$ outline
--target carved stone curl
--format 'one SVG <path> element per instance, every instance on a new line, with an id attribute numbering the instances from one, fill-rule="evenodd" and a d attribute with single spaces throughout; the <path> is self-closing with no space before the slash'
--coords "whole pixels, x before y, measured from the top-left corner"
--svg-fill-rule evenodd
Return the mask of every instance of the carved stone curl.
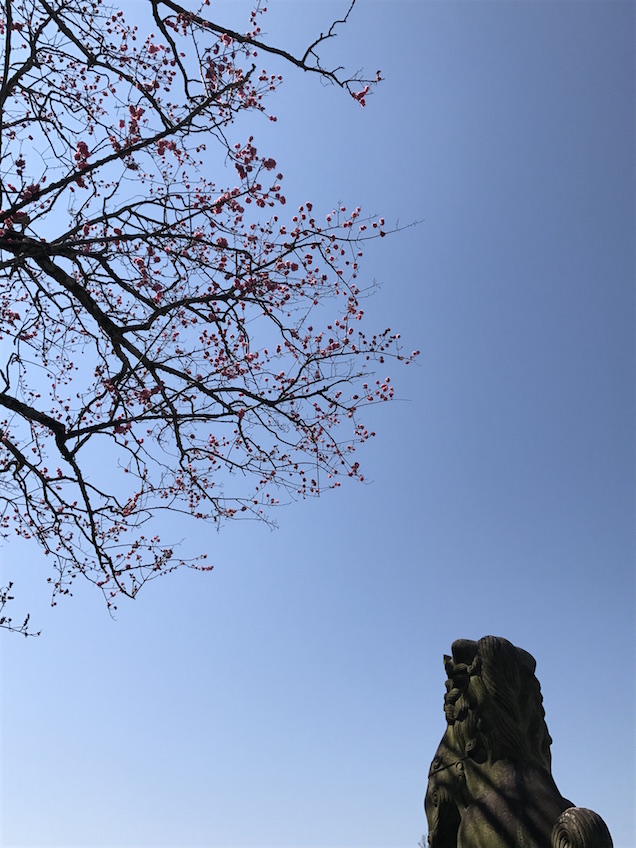
<path id="1" fill-rule="evenodd" d="M 458 640 L 452 644 L 452 656 L 444 656 L 447 677 L 444 704 L 447 728 L 430 767 L 425 803 L 429 831 L 428 848 L 612 848 L 612 840 L 604 821 L 593 811 L 576 807 L 559 793 L 551 773 L 550 739 L 546 723 L 540 686 L 535 674 L 536 662 L 530 654 L 500 637 L 486 636 L 478 641 Z"/>

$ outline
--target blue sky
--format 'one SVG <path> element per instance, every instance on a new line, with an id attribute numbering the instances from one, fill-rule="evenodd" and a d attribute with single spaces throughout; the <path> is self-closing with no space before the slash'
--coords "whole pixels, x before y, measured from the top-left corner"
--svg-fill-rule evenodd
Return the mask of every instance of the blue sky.
<path id="1" fill-rule="evenodd" d="M 553 774 L 563 795 L 605 817 L 617 848 L 634 845 L 634 459 L 635 5 L 625 2 L 447 2 L 362 0 L 330 50 L 336 64 L 382 71 L 386 79 L 363 110 L 340 92 L 290 69 L 271 104 L 279 122 L 252 128 L 260 149 L 280 162 L 290 205 L 310 199 L 327 213 L 338 200 L 413 228 L 369 245 L 362 272 L 383 286 L 367 303 L 368 324 L 400 330 L 407 349 L 420 348 L 419 366 L 389 368 L 399 399 L 366 415 L 378 435 L 359 455 L 368 482 L 281 509 L 276 531 L 249 522 L 214 530 L 187 526 L 187 543 L 207 547 L 212 574 L 176 574 L 150 585 L 111 622 L 100 596 L 85 585 L 51 611 L 40 551 L 12 541 L 1 552 L 3 569 L 45 633 L 37 640 L 2 638 L 2 845 L 6 848 L 205 848 L 414 848 L 426 828 L 422 805 L 429 763 L 444 730 L 442 657 L 455 638 L 500 634 L 535 655 L 553 746 Z M 271 0 L 264 26 L 274 42 L 299 48 L 348 6 L 346 2 Z M 218 13 L 237 23 L 245 4 L 224 2 Z"/>

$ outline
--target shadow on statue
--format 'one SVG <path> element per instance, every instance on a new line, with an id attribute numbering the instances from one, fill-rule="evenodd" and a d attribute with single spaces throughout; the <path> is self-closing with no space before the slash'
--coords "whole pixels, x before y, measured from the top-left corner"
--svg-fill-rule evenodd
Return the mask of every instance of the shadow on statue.
<path id="1" fill-rule="evenodd" d="M 612 848 L 612 841 L 605 822 L 594 811 L 576 807 L 561 795 L 551 775 L 550 738 L 546 724 L 539 682 L 535 675 L 536 662 L 530 654 L 500 637 L 486 636 L 478 641 L 458 640 L 452 644 L 452 656 L 444 656 L 447 678 L 444 702 L 447 728 L 430 767 L 425 803 L 429 848 Z"/>

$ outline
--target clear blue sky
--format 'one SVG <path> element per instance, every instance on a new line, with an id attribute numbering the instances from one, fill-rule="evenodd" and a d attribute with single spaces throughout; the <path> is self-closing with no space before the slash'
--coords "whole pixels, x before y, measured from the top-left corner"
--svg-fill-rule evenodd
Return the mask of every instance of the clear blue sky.
<path id="1" fill-rule="evenodd" d="M 280 120 L 253 127 L 260 150 L 280 161 L 290 203 L 310 199 L 327 213 L 338 200 L 403 224 L 422 219 L 420 226 L 371 245 L 363 272 L 383 285 L 367 306 L 370 323 L 400 329 L 408 349 L 421 349 L 420 366 L 390 370 L 400 399 L 368 416 L 379 436 L 360 453 L 368 481 L 279 511 L 276 532 L 248 522 L 227 527 L 219 534 L 201 525 L 182 531 L 216 566 L 211 575 L 184 573 L 155 582 L 111 622 L 99 594 L 86 585 L 50 611 L 40 551 L 12 542 L 1 551 L 4 569 L 44 632 L 38 640 L 2 637 L 2 846 L 9 848 L 412 848 L 427 829 L 422 807 L 428 766 L 444 729 L 442 656 L 455 638 L 503 635 L 535 655 L 551 734 L 554 776 L 564 796 L 603 815 L 619 848 L 634 846 L 634 537 L 635 5 L 630 2 L 418 2 L 361 0 L 332 49 L 337 64 L 382 71 L 387 78 L 364 110 L 340 92 L 290 70 L 271 107 Z M 265 26 L 272 40 L 300 48 L 348 2 L 270 0 Z M 219 8 L 227 23 L 244 24 L 239 0 Z"/>

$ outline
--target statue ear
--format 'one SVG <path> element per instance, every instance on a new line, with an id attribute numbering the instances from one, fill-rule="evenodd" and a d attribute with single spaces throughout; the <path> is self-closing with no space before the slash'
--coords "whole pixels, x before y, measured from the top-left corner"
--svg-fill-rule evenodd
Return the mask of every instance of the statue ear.
<path id="1" fill-rule="evenodd" d="M 452 655 L 455 663 L 463 663 L 467 665 L 471 664 L 478 650 L 478 644 L 475 640 L 460 639 L 453 642 L 452 647 Z"/>

